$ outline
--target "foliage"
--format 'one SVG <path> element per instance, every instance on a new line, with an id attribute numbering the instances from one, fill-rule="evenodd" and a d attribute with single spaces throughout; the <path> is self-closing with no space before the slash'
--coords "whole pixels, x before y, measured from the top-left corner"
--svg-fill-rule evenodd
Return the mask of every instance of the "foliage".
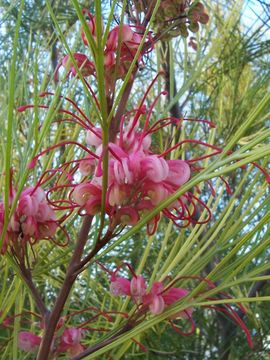
<path id="1" fill-rule="evenodd" d="M 265 25 L 245 26 L 244 2 L 205 2 L 203 9 L 198 1 L 147 1 L 73 2 L 21 2 L 20 6 L 4 1 L 1 5 L 4 14 L 0 34 L 2 46 L 1 103 L 1 192 L 0 222 L 2 253 L 0 261 L 3 277 L 0 287 L 0 347 L 5 359 L 47 359 L 45 345 L 55 340 L 51 358 L 92 359 L 96 358 L 129 359 L 135 357 L 149 359 L 166 357 L 170 359 L 269 359 L 269 249 L 269 134 L 269 41 L 265 35 Z M 119 135 L 121 117 L 133 109 L 137 110 L 126 118 L 131 123 L 134 116 L 140 116 L 140 123 L 131 136 L 149 135 L 146 130 L 153 127 L 151 148 L 144 146 L 144 172 L 151 172 L 150 157 L 156 154 L 155 163 L 165 171 L 172 160 L 187 164 L 192 171 L 189 179 L 177 171 L 175 177 L 157 173 L 162 179 L 141 180 L 140 175 L 125 194 L 125 200 L 141 182 L 137 201 L 114 204 L 108 200 L 113 172 L 118 165 L 111 166 Z M 47 197 L 38 201 L 37 210 L 44 215 L 47 203 L 57 215 L 34 218 L 39 227 L 43 226 L 43 236 L 27 233 L 23 202 L 30 201 L 26 189 L 41 184 Z M 75 187 L 98 178 L 93 172 L 81 175 L 77 169 L 86 157 L 87 148 L 90 155 L 100 157 L 95 166 L 102 169 L 98 207 L 86 205 L 87 193 L 80 194 Z M 101 155 L 92 140 L 86 145 L 86 134 L 88 129 L 102 129 L 103 151 Z M 167 294 L 173 289 L 186 289 L 187 295 L 169 303 Z M 137 295 L 128 287 L 141 275 L 145 278 L 149 290 L 136 283 Z M 186 3 L 186 8 L 179 8 L 179 17 L 172 16 L 176 8 L 164 8 Z M 157 294 L 153 290 L 157 282 L 163 284 L 167 290 Z M 172 185 L 165 195 L 157 192 L 164 183 Z M 18 213 L 20 227 L 11 232 L 12 222 Z M 147 208 L 139 205 L 150 199 L 152 203 Z M 254 345 L 252 349 L 248 346 L 249 331 Z M 118 296 L 111 288 L 121 284 Z M 140 102 L 148 91 L 144 104 Z M 149 87 L 158 72 L 157 80 Z M 178 319 L 170 320 L 177 313 Z M 37 353 L 42 338 L 41 350 Z"/>

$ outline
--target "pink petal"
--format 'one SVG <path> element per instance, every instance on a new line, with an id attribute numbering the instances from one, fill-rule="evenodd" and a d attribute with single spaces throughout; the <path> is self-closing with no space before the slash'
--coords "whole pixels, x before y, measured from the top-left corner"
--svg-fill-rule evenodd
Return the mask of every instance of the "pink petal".
<path id="1" fill-rule="evenodd" d="M 41 337 L 38 336 L 30 332 L 23 331 L 19 333 L 18 338 L 18 345 L 20 349 L 29 352 L 35 352 L 40 344 L 41 342 Z"/>
<path id="2" fill-rule="evenodd" d="M 130 290 L 130 281 L 127 279 L 123 277 L 118 277 L 113 281 L 111 282 L 110 287 L 110 291 L 113 296 L 118 296 L 125 295 L 129 296 L 131 295 Z"/>
<path id="3" fill-rule="evenodd" d="M 130 291 L 132 296 L 136 298 L 140 298 L 144 295 L 145 295 L 146 290 L 146 286 L 145 279 L 142 277 L 144 276 L 138 275 L 140 276 L 134 277 L 132 279 L 130 285 Z"/>
<path id="4" fill-rule="evenodd" d="M 167 162 L 162 158 L 160 158 L 155 155 L 151 155 L 142 160 L 142 170 L 147 178 L 155 183 L 157 183 L 161 182 L 166 179 L 169 173 L 169 168 Z"/>
<path id="5" fill-rule="evenodd" d="M 170 184 L 178 187 L 182 185 L 188 181 L 191 173 L 189 165 L 185 161 L 181 160 L 168 160 L 167 163 L 169 167 L 169 170 L 168 175 L 165 181 Z"/>

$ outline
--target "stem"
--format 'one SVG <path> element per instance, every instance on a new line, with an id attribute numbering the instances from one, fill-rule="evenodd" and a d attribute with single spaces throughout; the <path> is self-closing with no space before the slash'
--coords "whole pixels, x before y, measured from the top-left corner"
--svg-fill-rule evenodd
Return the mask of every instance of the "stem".
<path id="1" fill-rule="evenodd" d="M 121 119 L 125 111 L 127 102 L 133 85 L 136 73 L 134 73 L 132 78 L 128 83 L 123 93 L 117 109 L 117 111 L 110 124 L 109 135 L 110 141 L 114 142 L 117 132 L 119 131 L 119 127 Z"/>
<path id="2" fill-rule="evenodd" d="M 109 242 L 112 237 L 112 232 L 110 231 L 108 231 L 104 237 L 104 238 L 97 242 L 95 246 L 91 252 L 80 262 L 80 265 L 78 269 L 78 273 L 77 274 L 84 270 L 85 265 L 87 265 L 87 264 L 99 251 L 100 250 Z"/>
<path id="3" fill-rule="evenodd" d="M 168 100 L 168 103 L 175 97 L 177 93 L 176 82 L 174 72 L 174 68 L 170 67 L 171 61 L 171 56 L 170 52 L 169 43 L 166 41 L 161 41 L 161 51 L 162 67 L 164 72 L 165 82 L 165 87 L 168 94 L 167 96 Z M 180 118 L 182 117 L 181 111 L 178 102 L 177 102 L 171 107 L 170 112 L 171 116 L 179 119 Z"/>
<path id="4" fill-rule="evenodd" d="M 31 292 L 35 302 L 37 306 L 42 317 L 46 318 L 46 317 L 48 314 L 48 309 L 47 309 L 43 300 L 35 285 L 32 280 L 32 276 L 30 270 L 25 268 L 25 266 L 21 264 L 20 266 L 21 274 L 23 278 Z"/>
<path id="5" fill-rule="evenodd" d="M 75 281 L 77 276 L 75 273 L 80 265 L 80 260 L 82 256 L 85 244 L 86 243 L 91 226 L 93 217 L 91 216 L 86 216 L 83 221 L 77 240 L 74 252 L 69 264 L 65 278 L 61 289 L 56 300 L 54 307 L 52 311 L 45 324 L 45 333 L 42 340 L 37 358 L 37 360 L 47 360 L 50 352 L 51 344 L 53 340 L 55 329 L 59 320 L 61 313 Z"/>

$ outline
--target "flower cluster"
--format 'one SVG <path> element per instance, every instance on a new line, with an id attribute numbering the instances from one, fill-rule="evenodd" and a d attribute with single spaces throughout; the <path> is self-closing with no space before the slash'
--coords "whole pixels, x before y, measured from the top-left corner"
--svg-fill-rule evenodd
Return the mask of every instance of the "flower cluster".
<path id="1" fill-rule="evenodd" d="M 15 253 L 22 252 L 27 242 L 33 244 L 41 239 L 52 238 L 54 235 L 58 226 L 55 213 L 51 206 L 47 202 L 45 193 L 41 187 L 28 187 L 20 194 L 17 206 L 9 222 L 2 249 L 2 253 L 6 252 L 9 245 L 15 250 Z M 5 212 L 4 203 L 0 201 L 0 234 L 2 234 L 4 223 Z M 11 204 L 15 196 L 15 192 L 11 187 L 9 200 Z"/>
<path id="2" fill-rule="evenodd" d="M 112 315 L 119 315 L 125 318 L 129 317 L 126 313 L 110 311 L 102 311 L 94 307 L 90 307 L 83 310 L 78 310 L 72 313 L 67 314 L 65 317 L 61 317 L 58 322 L 55 330 L 51 347 L 51 354 L 55 359 L 61 354 L 65 354 L 70 358 L 77 355 L 82 352 L 85 348 L 82 343 L 89 330 L 100 332 L 108 331 L 108 324 L 112 323 L 113 319 Z M 18 335 L 18 347 L 22 350 L 29 353 L 37 353 L 43 338 L 45 327 L 44 320 L 39 315 L 29 312 L 28 313 L 32 315 L 38 316 L 40 321 L 34 323 L 38 328 L 38 335 L 31 331 L 20 331 Z M 71 326 L 66 323 L 70 317 L 84 314 L 81 319 L 83 319 L 79 326 Z M 5 328 L 12 326 L 14 318 L 23 316 L 25 313 L 21 314 L 18 314 L 13 317 L 9 317 L 4 320 L 2 324 Z M 85 313 L 89 311 L 96 313 L 89 318 Z M 100 327 L 101 324 L 106 326 L 104 327 Z M 24 323 L 29 323 L 29 321 L 24 321 Z M 94 328 L 90 325 L 94 323 Z"/>
<path id="3" fill-rule="evenodd" d="M 74 112 L 60 107 L 59 112 L 69 116 L 63 120 L 81 126 L 86 136 L 87 147 L 81 143 L 69 140 L 63 141 L 43 151 L 32 159 L 29 166 L 32 170 L 35 166 L 38 158 L 44 154 L 60 147 L 70 145 L 77 147 L 84 151 L 80 157 L 64 163 L 57 168 L 47 171 L 54 174 L 58 173 L 66 175 L 67 180 L 65 184 L 55 183 L 47 192 L 47 201 L 56 210 L 77 210 L 80 215 L 89 215 L 93 216 L 100 213 L 102 206 L 102 193 L 104 170 L 103 158 L 108 154 L 108 169 L 103 208 L 110 220 L 110 230 L 114 230 L 116 226 L 134 225 L 141 219 L 188 182 L 192 174 L 200 172 L 203 168 L 202 160 L 218 155 L 224 150 L 218 147 L 197 139 L 188 138 L 174 144 L 163 152 L 159 152 L 153 139 L 160 130 L 172 127 L 179 129 L 184 121 L 195 121 L 209 127 L 215 127 L 210 121 L 190 118 L 178 119 L 171 117 L 161 118 L 154 122 L 151 117 L 159 97 L 167 92 L 160 92 L 148 109 L 145 104 L 146 99 L 157 78 L 158 74 L 145 93 L 137 108 L 128 112 L 122 116 L 119 127 L 109 142 L 104 148 L 102 129 L 91 122 L 83 111 L 72 99 L 64 98 L 74 108 Z M 185 192 L 169 205 L 156 214 L 147 224 L 147 234 L 153 234 L 156 230 L 161 214 L 175 223 L 178 227 L 185 227 L 191 224 L 198 224 L 207 223 L 211 218 L 211 211 L 199 197 L 200 189 L 196 188 Z M 186 160 L 169 158 L 171 154 L 184 146 L 187 152 Z M 265 176 L 269 182 L 269 174 L 257 164 L 253 163 Z M 74 175 L 78 170 L 82 178 L 74 183 Z M 34 106 L 26 104 L 18 110 L 23 111 Z M 230 188 L 224 177 L 219 177 L 225 184 L 229 194 Z M 215 191 L 210 181 L 206 181 L 213 195 Z M 196 157 L 192 157 L 194 144 L 198 152 Z M 54 95 L 51 93 L 42 93 L 42 97 Z M 38 105 L 43 109 L 49 107 L 45 105 Z M 64 198 L 57 199 L 58 192 Z M 212 150 L 205 153 L 205 149 Z M 76 174 L 76 180 L 80 179 Z M 44 184 L 46 180 L 44 175 Z"/>
<path id="4" fill-rule="evenodd" d="M 134 299 L 137 304 L 140 303 L 144 306 L 148 308 L 151 313 L 156 315 L 161 314 L 164 310 L 166 306 L 173 304 L 189 294 L 188 290 L 184 288 L 169 287 L 166 288 L 162 282 L 154 282 L 150 290 L 147 292 L 147 286 L 145 280 L 143 276 L 134 274 L 131 281 L 124 277 L 118 277 L 116 274 L 118 270 L 111 274 L 111 278 L 110 291 L 113 296 L 129 296 Z M 175 315 L 176 317 L 191 318 L 192 310 L 194 309 L 190 308 Z"/>
<path id="5" fill-rule="evenodd" d="M 113 217 L 115 223 L 120 223 L 124 225 L 133 225 L 140 219 L 142 215 L 154 209 L 160 202 L 168 197 L 190 179 L 190 168 L 187 162 L 180 160 L 166 160 L 162 154 L 154 153 L 151 149 L 151 127 L 147 128 L 148 118 L 143 129 L 139 129 L 139 116 L 147 110 L 143 108 L 130 118 L 126 127 L 123 121 L 116 139 L 114 143 L 110 142 L 108 146 L 109 151 L 108 186 L 106 197 L 106 209 L 109 215 Z M 98 160 L 92 156 L 88 156 L 80 162 L 80 170 L 83 176 L 92 176 L 92 179 L 75 186 L 71 196 L 74 202 L 89 215 L 94 215 L 100 211 L 101 199 L 102 178 L 103 172 L 101 166 L 101 161 L 103 152 L 101 130 L 95 127 L 88 130 L 86 140 L 91 147 Z M 179 219 L 184 219 L 188 216 L 186 212 L 187 205 L 187 196 L 180 198 L 169 207 L 163 210 L 164 215 L 170 218 L 170 211 L 175 208 L 178 212 Z M 159 218 L 159 214 L 152 222 L 154 232 Z"/>
<path id="6" fill-rule="evenodd" d="M 84 331 L 83 329 L 74 327 L 68 327 L 63 330 L 61 335 L 57 338 L 55 338 L 52 346 L 52 350 L 54 354 L 66 353 L 69 357 L 73 357 L 83 351 L 84 349 L 80 342 L 81 342 Z M 18 345 L 20 349 L 27 352 L 36 353 L 42 341 L 42 337 L 34 334 L 35 333 L 25 331 L 21 331 L 18 336 Z"/>
<path id="7" fill-rule="evenodd" d="M 123 115 L 114 139 L 104 148 L 103 143 L 103 136 L 101 128 L 93 125 L 84 113 L 72 100 L 66 98 L 79 114 L 61 108 L 59 112 L 69 115 L 68 121 L 79 125 L 85 130 L 87 147 L 80 143 L 68 140 L 57 144 L 41 152 L 30 161 L 29 168 L 33 169 L 36 165 L 38 158 L 48 152 L 63 146 L 74 145 L 82 149 L 86 156 L 64 163 L 56 169 L 51 169 L 46 172 L 65 174 L 67 178 L 67 183 L 63 185 L 56 182 L 47 192 L 47 201 L 56 210 L 77 210 L 80 215 L 94 215 L 100 213 L 102 200 L 103 166 L 104 153 L 108 151 L 108 178 L 105 201 L 105 211 L 109 216 L 112 230 L 118 225 L 134 225 L 145 215 L 155 209 L 158 204 L 170 196 L 188 181 L 193 171 L 199 171 L 193 162 L 220 153 L 221 149 L 198 140 L 185 139 L 160 154 L 152 144 L 152 139 L 159 130 L 171 126 L 180 127 L 183 121 L 187 119 L 163 118 L 155 122 L 151 121 L 152 113 L 159 96 L 165 94 L 165 91 L 158 96 L 148 110 L 144 103 L 149 92 L 155 81 L 155 78 L 137 108 Z M 185 227 L 192 223 L 204 223 L 210 220 L 211 213 L 207 206 L 197 197 L 194 191 L 185 193 L 147 222 L 147 234 L 153 234 L 156 230 L 161 214 L 170 219 L 178 226 Z M 213 152 L 193 160 L 170 159 L 169 154 L 184 144 L 196 144 L 216 150 Z M 78 184 L 73 182 L 74 175 L 78 169 L 81 174 L 81 179 Z M 65 196 L 57 201 L 56 196 L 51 197 L 52 192 L 57 195 L 58 191 Z M 199 219 L 202 210 L 206 210 L 207 218 Z M 195 120 L 212 127 L 213 124 L 205 120 Z M 19 108 L 20 112 L 32 107 L 32 105 L 27 105 Z M 43 93 L 42 97 L 52 95 L 51 93 Z M 46 183 L 46 175 L 43 175 L 43 183 Z M 69 194 L 62 192 L 70 188 Z M 48 108 L 44 104 L 40 108 Z"/>
<path id="8" fill-rule="evenodd" d="M 104 50 L 104 68 L 106 83 L 106 89 L 108 94 L 113 88 L 114 84 L 117 79 L 123 79 L 127 72 L 141 42 L 143 30 L 138 26 L 132 26 L 125 24 L 115 26 L 110 32 L 109 32 Z M 89 60 L 89 59 L 85 54 L 79 53 L 74 53 L 73 58 L 83 77 L 86 77 L 90 75 L 96 75 L 95 63 Z M 96 43 L 96 19 L 86 8 L 83 11 L 87 19 L 87 24 L 94 43 Z M 69 55 L 66 55 L 58 66 L 56 73 L 56 78 L 59 67 L 63 66 L 68 70 L 68 74 L 76 76 L 77 70 L 74 65 L 73 66 Z M 147 42 L 138 57 L 137 63 L 141 62 L 143 54 L 151 50 L 153 46 L 150 34 L 149 33 Z M 81 34 L 83 42 L 87 47 L 91 46 L 83 29 L 82 29 Z"/>
<path id="9" fill-rule="evenodd" d="M 199 24 L 205 25 L 209 22 L 209 17 L 205 10 L 204 5 L 200 2 L 189 0 L 162 0 L 154 21 L 154 25 L 159 33 L 167 29 L 165 37 L 170 38 L 180 35 L 184 37 L 189 37 L 189 32 L 195 33 L 199 31 Z M 135 5 L 138 12 L 146 12 L 151 2 L 147 0 L 148 6 L 145 6 L 145 2 L 139 1 L 135 1 Z"/>
<path id="10" fill-rule="evenodd" d="M 110 277 L 110 291 L 113 296 L 129 296 L 135 303 L 137 308 L 135 312 L 132 316 L 137 320 L 148 312 L 154 315 L 159 315 L 165 310 L 167 306 L 175 304 L 190 294 L 190 291 L 184 288 L 174 286 L 178 281 L 197 280 L 204 284 L 203 290 L 196 294 L 195 298 L 201 296 L 207 300 L 215 300 L 224 299 L 224 303 L 222 306 L 209 305 L 204 308 L 214 309 L 225 314 L 235 322 L 245 333 L 249 346 L 253 348 L 253 343 L 248 329 L 238 313 L 246 314 L 246 310 L 241 304 L 237 304 L 239 310 L 234 310 L 232 306 L 225 301 L 227 299 L 231 299 L 230 295 L 224 292 L 219 292 L 216 297 L 207 297 L 206 292 L 213 290 L 217 286 L 209 280 L 198 276 L 185 276 L 177 278 L 173 281 L 170 281 L 169 285 L 165 285 L 164 282 L 154 282 L 151 287 L 147 286 L 145 279 L 142 275 L 137 275 L 128 263 L 124 263 L 112 272 L 99 263 L 102 269 L 109 273 Z M 177 332 L 184 336 L 191 335 L 196 331 L 196 324 L 192 317 L 193 313 L 193 307 L 189 306 L 169 317 L 168 321 Z M 179 328 L 175 326 L 174 321 L 179 318 L 187 320 L 191 325 L 191 330 L 188 332 L 182 332 Z M 132 275 L 131 280 L 117 275 L 123 266 L 127 266 Z M 194 298 L 189 300 L 193 301 Z"/>

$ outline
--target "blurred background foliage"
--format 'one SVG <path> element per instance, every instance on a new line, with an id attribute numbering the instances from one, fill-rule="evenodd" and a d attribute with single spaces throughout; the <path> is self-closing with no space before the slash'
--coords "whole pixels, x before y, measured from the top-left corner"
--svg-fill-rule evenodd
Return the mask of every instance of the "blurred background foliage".
<path id="1" fill-rule="evenodd" d="M 215 136 L 215 144 L 223 146 L 245 122 L 248 115 L 269 91 L 269 51 L 270 47 L 269 8 L 264 1 L 220 1 L 204 1 L 211 21 L 196 35 L 197 50 L 192 49 L 185 38 L 174 38 L 155 47 L 155 53 L 148 55 L 138 73 L 128 105 L 128 110 L 135 106 L 149 82 L 150 74 L 154 75 L 159 70 L 166 70 L 165 84 L 169 90 L 168 100 L 159 102 L 155 116 L 163 113 L 212 120 L 217 126 L 216 132 L 210 132 L 194 123 L 187 123 L 180 134 L 172 128 L 172 134 L 163 134 L 163 138 L 155 138 L 155 145 L 161 149 L 174 133 L 175 142 L 189 136 L 212 141 Z M 129 261 L 134 268 L 141 269 L 148 280 L 155 272 L 157 278 L 167 273 L 175 277 L 185 269 L 188 275 L 198 274 L 205 276 L 246 236 L 243 245 L 213 278 L 218 285 L 226 279 L 228 284 L 237 278 L 229 276 L 238 268 L 236 275 L 241 278 L 270 274 L 269 255 L 269 226 L 270 194 L 262 176 L 252 167 L 229 173 L 227 179 L 233 191 L 233 196 L 227 193 L 225 187 L 217 181 L 213 184 L 217 191 L 216 197 L 209 196 L 209 189 L 202 188 L 202 197 L 213 210 L 213 220 L 208 224 L 179 230 L 164 220 L 160 224 L 155 238 L 146 238 L 145 229 L 103 256 L 100 261 L 112 269 L 123 261 Z M 208 359 L 253 360 L 270 359 L 270 302 L 247 304 L 248 314 L 244 319 L 253 333 L 255 346 L 253 350 L 249 349 L 243 334 L 230 320 L 212 310 L 200 308 L 195 310 L 196 333 L 189 337 L 181 337 L 162 322 L 137 338 L 148 349 L 147 353 L 141 351 L 136 343 L 129 341 L 112 350 L 106 358 L 130 360 L 135 357 L 145 359 Z M 26 1 L 23 9 L 17 48 L 14 101 L 15 107 L 28 103 L 36 103 L 38 94 L 44 90 L 53 91 L 58 84 L 53 80 L 53 73 L 65 52 L 63 45 L 59 39 L 45 1 Z M 13 52 L 13 42 L 19 10 L 19 2 L 2 0 L 0 7 L 1 16 L 0 33 L 0 84 L 1 148 L 0 169 L 4 169 L 6 125 L 9 103 L 10 64 Z M 34 265 L 33 276 L 41 292 L 46 294 L 46 302 L 51 305 L 64 277 L 66 264 L 70 256 L 70 248 L 60 248 L 47 242 L 42 242 L 32 260 Z M 97 266 L 93 266 L 80 275 L 66 309 L 71 313 L 91 306 L 115 310 L 121 308 L 121 300 L 110 296 L 108 289 L 109 285 L 107 275 Z M 1 258 L 0 307 L 2 318 L 34 309 L 34 305 L 26 287 L 15 273 L 16 267 L 11 258 Z M 18 183 L 31 153 L 35 119 L 40 122 L 45 118 L 41 110 L 23 114 L 13 113 L 13 151 L 14 180 Z M 20 328 L 33 329 L 38 319 L 32 314 L 26 314 L 19 318 L 15 318 L 13 327 L 0 327 L 0 349 L 4 359 L 29 359 L 34 358 L 18 350 L 16 336 Z M 76 45 L 76 51 L 84 49 L 78 40 L 80 25 L 71 1 L 50 1 L 58 22 L 71 48 Z M 233 297 L 270 296 L 270 283 L 266 280 L 261 282 L 246 282 L 228 289 Z M 235 149 L 250 142 L 269 128 L 269 107 L 264 109 L 235 145 Z M 82 134 L 65 124 L 59 133 L 58 125 L 52 125 L 43 142 L 44 146 L 53 142 L 56 137 L 76 136 L 83 140 Z M 71 94 L 95 123 L 95 116 L 81 88 L 61 84 L 63 90 Z M 75 217 L 71 217 L 66 224 L 73 240 L 81 222 Z M 93 343 L 105 334 L 89 331 L 84 343 Z M 83 322 L 87 317 L 87 312 L 70 317 L 70 322 Z M 93 327 L 114 327 L 99 318 L 93 323 Z M 93 1 L 82 1 L 80 6 L 93 10 Z M 122 3 L 119 2 L 114 21 L 118 22 Z M 180 255 L 188 240 L 192 240 L 190 249 Z M 0 186 L 2 192 L 4 184 L 4 171 L 1 170 Z M 105 15 L 111 2 L 103 1 Z M 67 152 L 59 152 L 57 156 L 68 157 Z M 267 159 L 261 161 L 261 166 L 269 166 Z M 164 89 L 164 81 L 159 82 L 160 89 Z M 170 269 L 170 265 L 174 260 L 176 265 Z M 186 152 L 197 151 L 189 147 Z M 148 103 L 154 99 L 152 92 Z M 263 143 L 270 144 L 269 137 Z M 142 265 L 145 256 L 148 260 Z"/>

